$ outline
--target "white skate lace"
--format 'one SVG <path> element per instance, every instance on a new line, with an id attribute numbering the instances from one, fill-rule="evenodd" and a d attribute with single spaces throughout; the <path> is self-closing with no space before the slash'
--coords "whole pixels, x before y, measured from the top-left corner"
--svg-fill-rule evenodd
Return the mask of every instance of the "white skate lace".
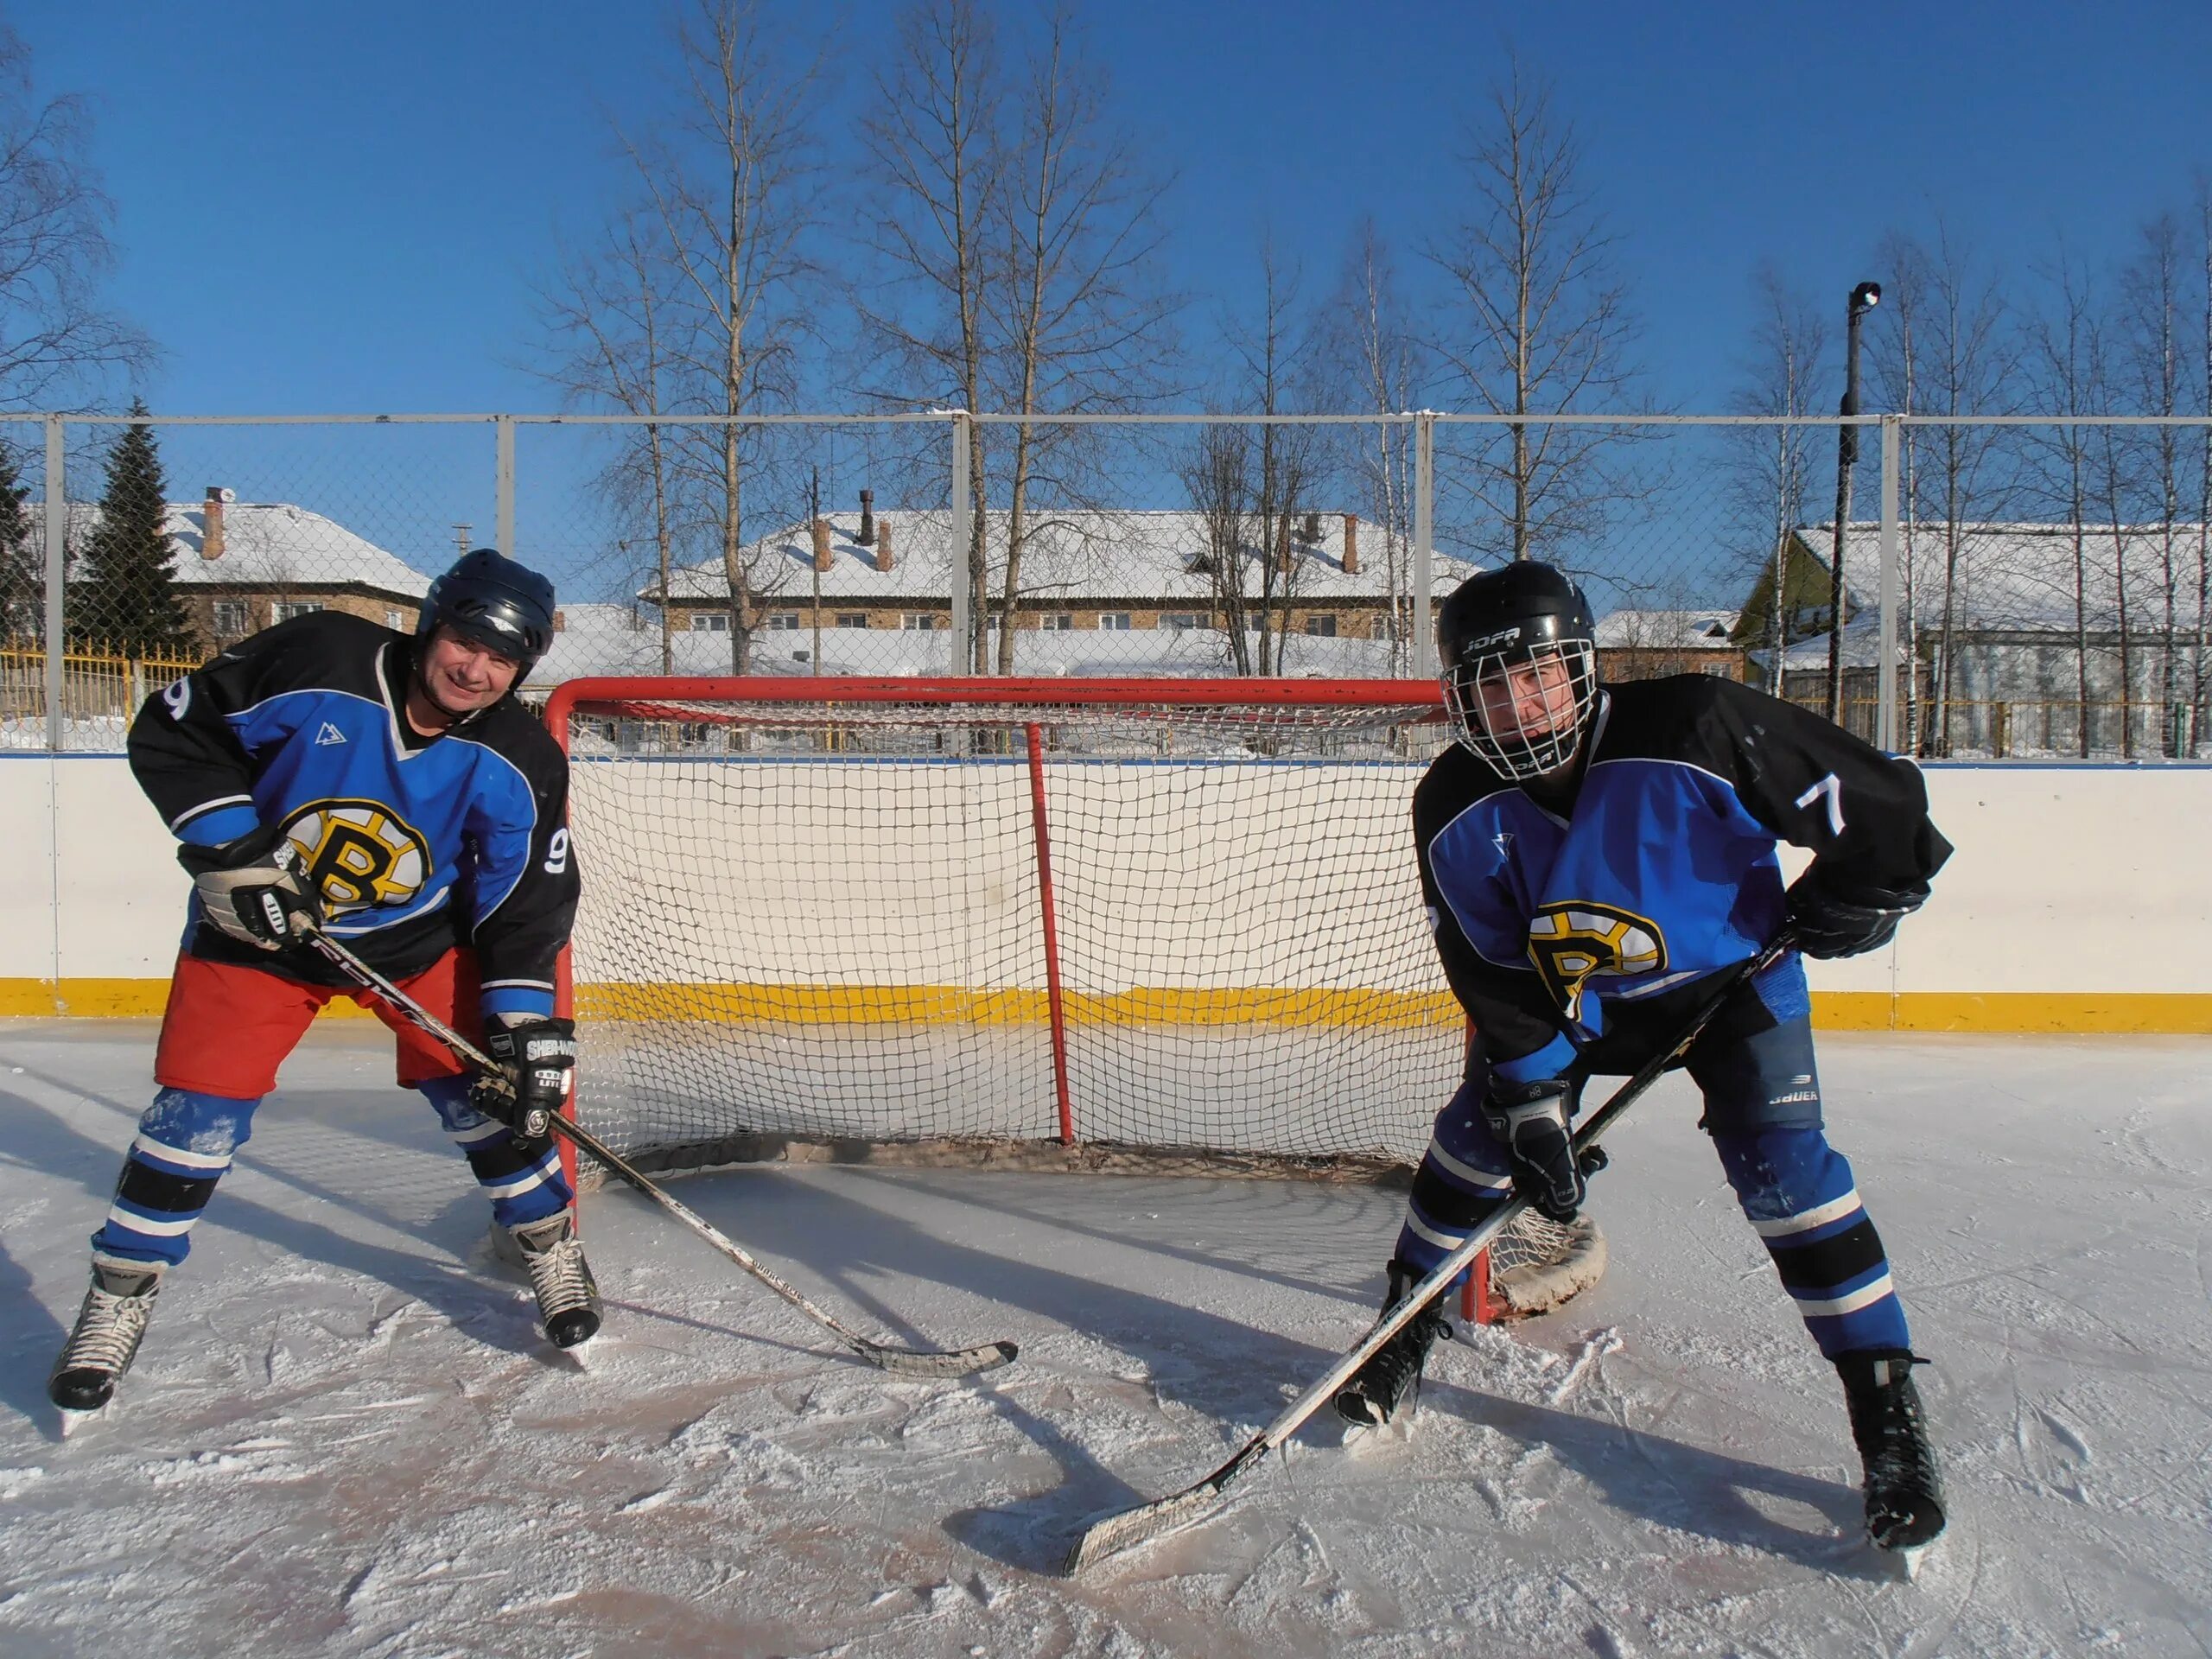
<path id="1" fill-rule="evenodd" d="M 117 1295 L 95 1285 L 89 1289 L 74 1331 L 56 1371 L 92 1369 L 118 1375 L 129 1365 L 146 1330 L 155 1297 L 149 1293 L 130 1296 Z"/>
<path id="2" fill-rule="evenodd" d="M 539 1249 L 525 1247 L 524 1259 L 543 1318 L 549 1321 L 564 1313 L 590 1306 L 592 1289 L 580 1239 L 567 1236 Z"/>

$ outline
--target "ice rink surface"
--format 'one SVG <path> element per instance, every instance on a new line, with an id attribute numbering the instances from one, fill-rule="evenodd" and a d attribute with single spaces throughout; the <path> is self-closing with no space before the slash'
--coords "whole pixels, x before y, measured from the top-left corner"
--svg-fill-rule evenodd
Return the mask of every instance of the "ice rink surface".
<path id="1" fill-rule="evenodd" d="M 1822 1047 L 1833 1139 L 1853 1160 L 1911 1312 L 1955 1524 L 1915 1585 L 1897 1582 L 1859 1542 L 1855 1468 L 1834 1375 L 1814 1353 L 1699 1132 L 1688 1084 L 1670 1078 L 1618 1133 L 1592 1200 L 1612 1247 L 1608 1279 L 1555 1316 L 1440 1348 L 1414 1434 L 1341 1446 L 1318 1423 L 1217 1519 L 1067 1582 L 1052 1568 L 1089 1514 L 1177 1489 L 1208 1471 L 1359 1336 L 1374 1311 L 1401 1202 L 1392 1192 L 1283 1183 L 762 1168 L 683 1180 L 681 1198 L 855 1323 L 919 1342 L 1020 1341 L 1019 1364 L 970 1382 L 912 1382 L 869 1370 L 645 1202 L 617 1189 L 595 1196 L 586 1224 L 609 1322 L 582 1373 L 537 1337 L 524 1287 L 490 1260 L 484 1205 L 420 1098 L 391 1089 L 386 1039 L 366 1022 L 320 1027 L 294 1060 L 162 1300 L 117 1405 L 63 1442 L 42 1382 L 83 1289 L 86 1253 L 149 1085 L 149 1025 L 0 1021 L 0 1650 L 10 1655 L 1361 1655 L 2208 1654 L 2212 1633 L 2212 1041 L 1827 1038 Z"/>

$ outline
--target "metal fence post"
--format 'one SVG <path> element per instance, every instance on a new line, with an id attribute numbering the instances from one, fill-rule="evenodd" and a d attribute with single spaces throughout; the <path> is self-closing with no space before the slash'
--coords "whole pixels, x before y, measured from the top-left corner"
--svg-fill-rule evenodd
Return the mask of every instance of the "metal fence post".
<path id="1" fill-rule="evenodd" d="M 1411 624 L 1413 633 L 1409 659 L 1414 678 L 1433 678 L 1437 673 L 1433 614 L 1433 447 L 1434 414 L 1425 410 L 1414 414 L 1415 460 Z"/>
<path id="2" fill-rule="evenodd" d="M 515 544 L 515 423 L 512 416 L 502 415 L 496 417 L 495 544 L 500 552 L 512 559 L 518 556 Z"/>
<path id="3" fill-rule="evenodd" d="M 1893 753 L 1898 743 L 1897 667 L 1899 607 L 1899 539 L 1900 416 L 1891 414 L 1884 416 L 1880 425 L 1879 642 L 1877 671 L 1878 699 L 1877 747 Z"/>
<path id="4" fill-rule="evenodd" d="M 50 415 L 45 418 L 45 552 L 46 556 L 45 631 L 45 681 L 48 748 L 58 753 L 65 747 L 64 706 L 65 595 L 67 525 L 65 480 L 65 432 L 61 416 Z"/>
<path id="5" fill-rule="evenodd" d="M 969 471 L 971 459 L 970 422 L 965 411 L 953 411 L 950 416 L 951 447 L 951 514 L 952 543 L 950 569 L 952 659 L 950 671 L 963 675 L 973 672 L 975 656 L 975 624 L 969 582 L 969 552 L 973 537 Z"/>

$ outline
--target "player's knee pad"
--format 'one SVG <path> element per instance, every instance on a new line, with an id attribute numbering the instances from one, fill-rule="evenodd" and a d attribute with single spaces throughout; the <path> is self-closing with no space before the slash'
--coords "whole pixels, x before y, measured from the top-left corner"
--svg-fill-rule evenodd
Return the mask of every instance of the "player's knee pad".
<path id="1" fill-rule="evenodd" d="M 143 1116 L 122 1168 L 108 1214 L 91 1241 L 96 1260 L 164 1267 L 181 1264 L 190 1253 L 190 1233 L 239 1147 L 248 1139 L 257 1099 L 238 1099 L 164 1086 Z"/>
<path id="2" fill-rule="evenodd" d="M 448 1134 L 458 1136 L 479 1131 L 493 1122 L 476 1109 L 470 1099 L 471 1082 L 466 1077 L 447 1076 L 423 1081 L 415 1085 L 431 1104 Z"/>
<path id="3" fill-rule="evenodd" d="M 162 1087 L 139 1121 L 137 1143 L 174 1154 L 175 1160 L 202 1167 L 212 1158 L 226 1168 L 237 1149 L 250 1138 L 252 1119 L 261 1097 L 234 1098 L 173 1087 Z"/>
<path id="4" fill-rule="evenodd" d="M 1753 1222 L 1789 1216 L 1841 1197 L 1853 1189 L 1848 1162 L 1831 1147 L 1818 1126 L 1732 1130 L 1714 1126 L 1709 1131 L 1729 1182 Z"/>

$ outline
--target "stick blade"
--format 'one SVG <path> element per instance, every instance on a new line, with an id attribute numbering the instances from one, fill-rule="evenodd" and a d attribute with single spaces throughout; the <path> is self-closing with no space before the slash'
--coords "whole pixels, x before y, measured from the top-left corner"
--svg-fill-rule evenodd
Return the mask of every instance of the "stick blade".
<path id="1" fill-rule="evenodd" d="M 1063 1563 L 1063 1575 L 1071 1577 L 1102 1559 L 1180 1530 L 1207 1518 L 1226 1502 L 1230 1488 L 1270 1450 L 1264 1438 L 1249 1442 L 1231 1460 L 1194 1484 L 1170 1496 L 1096 1517 L 1074 1543 Z"/>
<path id="2" fill-rule="evenodd" d="M 871 1343 L 857 1345 L 856 1351 L 870 1363 L 885 1371 L 899 1375 L 940 1378 L 963 1376 L 1000 1368 L 1015 1362 L 1020 1351 L 1014 1342 L 1003 1340 L 953 1351 L 917 1351 Z"/>
<path id="3" fill-rule="evenodd" d="M 1166 1497 L 1104 1516 L 1088 1526 L 1068 1553 L 1063 1566 L 1063 1575 L 1071 1577 L 1099 1560 L 1139 1544 L 1177 1532 L 1207 1517 L 1225 1501 L 1209 1482 Z"/>

